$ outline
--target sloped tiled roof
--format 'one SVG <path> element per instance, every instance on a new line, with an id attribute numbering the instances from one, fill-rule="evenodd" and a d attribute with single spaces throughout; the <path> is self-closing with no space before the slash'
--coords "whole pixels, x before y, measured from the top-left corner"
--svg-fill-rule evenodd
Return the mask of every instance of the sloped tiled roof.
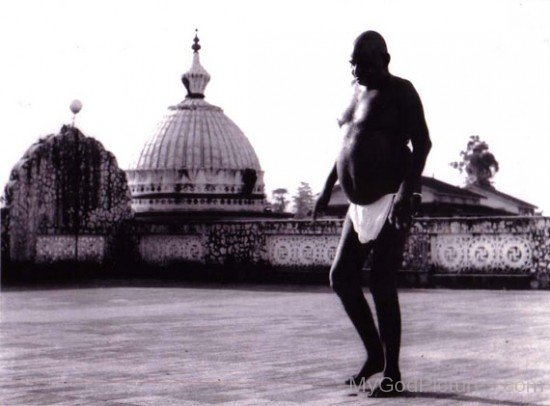
<path id="1" fill-rule="evenodd" d="M 494 188 L 490 189 L 476 187 L 476 186 L 472 187 L 468 186 L 470 192 L 472 192 L 476 190 L 482 193 L 492 194 L 503 198 L 511 201 L 519 205 L 529 208 L 534 209 L 538 208 L 538 206 L 532 204 L 515 197 L 502 192 Z"/>
<path id="2" fill-rule="evenodd" d="M 431 188 L 437 191 L 437 192 L 467 198 L 471 198 L 477 199 L 485 197 L 482 195 L 469 190 L 452 185 L 432 177 L 428 177 L 422 176 L 421 181 L 422 186 L 426 186 Z"/>

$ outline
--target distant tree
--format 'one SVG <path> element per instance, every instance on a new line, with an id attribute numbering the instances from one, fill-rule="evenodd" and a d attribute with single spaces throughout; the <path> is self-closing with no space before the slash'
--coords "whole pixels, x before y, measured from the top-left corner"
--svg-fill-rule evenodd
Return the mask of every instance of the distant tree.
<path id="1" fill-rule="evenodd" d="M 314 196 L 312 190 L 310 186 L 307 182 L 301 182 L 299 187 L 298 187 L 296 195 L 293 196 L 293 200 L 295 208 L 295 218 L 306 218 L 311 212 L 313 208 L 315 201 Z"/>
<path id="2" fill-rule="evenodd" d="M 278 213 L 284 213 L 289 202 L 289 201 L 286 197 L 289 191 L 285 188 L 277 188 L 272 191 L 272 196 L 273 202 L 272 204 L 273 212 Z"/>
<path id="3" fill-rule="evenodd" d="M 461 160 L 449 164 L 454 168 L 457 169 L 462 173 L 466 173 L 466 184 L 492 189 L 492 179 L 499 169 L 499 165 L 497 160 L 489 150 L 488 144 L 480 139 L 478 135 L 471 135 L 465 150 L 460 152 Z"/>

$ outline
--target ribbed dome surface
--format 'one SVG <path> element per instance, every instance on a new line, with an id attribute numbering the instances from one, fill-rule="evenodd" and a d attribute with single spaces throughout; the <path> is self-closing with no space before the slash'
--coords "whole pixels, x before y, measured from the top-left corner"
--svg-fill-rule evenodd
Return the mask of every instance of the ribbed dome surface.
<path id="1" fill-rule="evenodd" d="M 196 168 L 217 169 L 242 169 L 247 168 L 261 170 L 258 158 L 252 146 L 246 137 L 236 124 L 224 114 L 222 109 L 212 105 L 202 99 L 187 98 L 178 105 L 170 107 L 168 112 L 161 122 L 152 138 L 147 142 L 142 151 L 135 169 L 192 169 Z"/>

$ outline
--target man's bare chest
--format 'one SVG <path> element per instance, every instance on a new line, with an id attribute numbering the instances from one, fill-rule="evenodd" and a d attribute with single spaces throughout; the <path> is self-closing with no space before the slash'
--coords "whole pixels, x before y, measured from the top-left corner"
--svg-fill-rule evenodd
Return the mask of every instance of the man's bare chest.
<path id="1" fill-rule="evenodd" d="M 353 112 L 351 126 L 353 131 L 349 135 L 357 135 L 364 131 L 373 131 L 384 130 L 392 132 L 398 130 L 402 122 L 401 113 L 398 102 L 391 94 L 386 93 L 376 90 L 366 91 L 359 95 L 358 99 Z"/>

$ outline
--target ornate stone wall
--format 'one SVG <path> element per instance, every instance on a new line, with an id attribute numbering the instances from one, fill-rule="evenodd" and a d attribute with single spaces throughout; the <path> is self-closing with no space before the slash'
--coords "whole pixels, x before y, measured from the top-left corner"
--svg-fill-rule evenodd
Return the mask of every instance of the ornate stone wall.
<path id="1" fill-rule="evenodd" d="M 337 220 L 313 223 L 306 221 L 266 220 L 230 221 L 174 225 L 142 225 L 139 231 L 141 235 L 139 246 L 140 255 L 148 264 L 163 264 L 179 261 L 196 261 L 206 264 L 251 264 L 280 267 L 287 267 L 329 266 L 334 256 L 341 229 L 341 222 Z"/>
<path id="2" fill-rule="evenodd" d="M 328 220 L 313 222 L 304 220 L 296 221 L 273 222 L 266 224 L 266 247 L 265 258 L 272 266 L 293 267 L 330 267 L 336 251 L 342 226 L 342 220 Z"/>
<path id="3" fill-rule="evenodd" d="M 1 269 L 6 269 L 9 263 L 9 246 L 8 225 L 8 210 L 4 207 L 0 207 L 0 230 L 1 244 L 0 261 L 0 265 Z"/>
<path id="4" fill-rule="evenodd" d="M 287 267 L 298 266 L 330 266 L 334 258 L 339 239 L 339 236 L 293 236 L 281 235 L 279 236 L 272 236 L 268 237 L 267 242 L 268 257 L 269 263 L 275 266 L 283 266 Z"/>
<path id="5" fill-rule="evenodd" d="M 143 230 L 140 246 L 141 255 L 148 263 L 161 264 L 172 261 L 195 261 L 205 264 L 218 264 L 237 263 L 286 268 L 328 268 L 333 261 L 341 230 L 342 220 L 301 221 L 275 220 L 259 220 L 255 221 L 231 221 L 180 226 L 156 226 Z M 550 219 L 538 217 L 508 217 L 504 218 L 477 218 L 417 219 L 414 224 L 405 250 L 403 269 L 415 272 L 435 274 L 498 275 L 524 275 L 531 278 L 533 286 L 550 287 Z"/>
<path id="6" fill-rule="evenodd" d="M 259 220 L 201 221 L 182 223 L 128 222 L 118 240 L 133 241 L 126 245 L 124 254 L 151 266 L 163 266 L 177 263 L 230 266 L 253 266 L 260 270 L 275 268 L 294 270 L 319 268 L 327 270 L 333 261 L 341 232 L 342 220 L 321 220 L 314 223 L 307 220 Z M 421 218 L 414 222 L 406 247 L 402 269 L 421 275 L 465 275 L 473 277 L 492 275 L 508 275 L 526 277 L 533 287 L 550 288 L 550 218 L 536 217 L 508 217 L 504 218 Z M 59 233 L 35 235 L 35 262 L 42 263 L 70 260 L 101 262 L 117 239 L 100 232 L 78 235 Z M 182 272 L 189 268 L 181 267 Z"/>
<path id="7" fill-rule="evenodd" d="M 414 224 L 409 242 L 405 265 L 412 269 L 425 268 L 433 268 L 441 272 L 470 273 L 484 272 L 489 273 L 527 273 L 536 265 L 534 250 L 538 244 L 537 236 L 546 226 L 547 219 L 536 217 L 522 217 L 490 218 L 480 218 L 418 219 Z M 538 226 L 541 221 L 543 226 Z"/>
<path id="8" fill-rule="evenodd" d="M 146 235 L 141 238 L 139 245 L 139 250 L 142 260 L 149 264 L 165 265 L 173 262 L 182 261 L 203 262 L 205 258 L 205 249 L 206 245 L 202 236 L 198 235 Z"/>
<path id="9" fill-rule="evenodd" d="M 41 139 L 29 148 L 22 158 L 14 167 L 4 193 L 7 215 L 9 256 L 12 262 L 43 261 L 48 254 L 53 258 L 64 258 L 68 255 L 62 242 L 64 237 L 49 239 L 40 239 L 41 236 L 83 236 L 100 235 L 107 236 L 113 233 L 123 221 L 132 217 L 129 192 L 124 171 L 118 168 L 115 157 L 96 140 L 85 136 L 76 128 L 64 125 L 58 135 L 50 135 Z M 86 237 L 79 237 L 79 241 L 86 246 Z"/>
<path id="10" fill-rule="evenodd" d="M 516 272 L 528 272 L 532 264 L 531 244 L 528 235 L 477 235 L 463 234 L 461 235 L 437 235 L 432 237 L 432 258 L 433 264 L 447 271 L 479 271 L 492 270 L 505 273 Z"/>
<path id="11" fill-rule="evenodd" d="M 528 216 L 530 217 L 521 217 L 451 218 L 443 219 L 418 219 L 413 227 L 405 255 L 404 268 L 419 271 L 428 269 L 431 273 L 474 275 L 496 275 L 501 274 L 524 275 L 531 278 L 531 284 L 535 287 L 550 287 L 550 218 Z"/>

